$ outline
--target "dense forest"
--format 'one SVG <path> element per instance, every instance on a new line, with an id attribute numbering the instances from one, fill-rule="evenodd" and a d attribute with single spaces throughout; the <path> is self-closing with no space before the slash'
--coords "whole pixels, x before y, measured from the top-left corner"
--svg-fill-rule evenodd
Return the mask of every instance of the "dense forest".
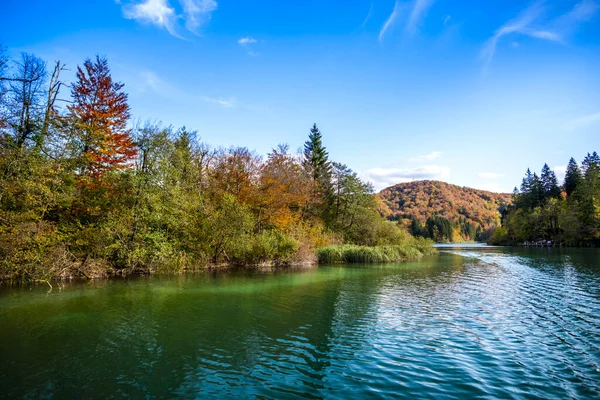
<path id="1" fill-rule="evenodd" d="M 563 185 L 560 187 L 555 173 L 545 163 L 539 175 L 527 170 L 519 189 L 514 190 L 514 203 L 502 213 L 502 226 L 496 230 L 489 242 L 495 244 L 520 244 L 525 242 L 552 241 L 554 245 L 577 246 L 600 246 L 600 158 L 597 153 L 587 154 L 580 166 L 573 157 L 568 164 Z"/>
<path id="2" fill-rule="evenodd" d="M 107 60 L 101 57 L 87 60 L 77 68 L 75 82 L 67 83 L 60 78 L 66 66 L 57 61 L 48 72 L 46 63 L 35 55 L 23 53 L 11 61 L 5 48 L 0 50 L 0 277 L 34 281 L 60 277 L 89 277 L 138 272 L 176 272 L 225 263 L 229 265 L 284 264 L 316 260 L 316 248 L 331 244 L 392 245 L 428 251 L 429 242 L 415 239 L 397 224 L 389 222 L 379 215 L 373 189 L 345 165 L 330 161 L 317 125 L 313 125 L 302 152 L 290 155 L 287 145 L 279 145 L 264 158 L 244 147 L 216 148 L 202 142 L 194 131 L 149 122 L 133 124 L 124 85 L 113 80 Z"/>
<path id="3" fill-rule="evenodd" d="M 501 214 L 512 201 L 510 194 L 502 194 L 453 185 L 443 182 L 426 180 L 401 183 L 383 190 L 378 195 L 380 202 L 380 212 L 387 219 L 400 221 L 414 235 L 432 239 L 439 242 L 485 241 L 500 224 Z"/>

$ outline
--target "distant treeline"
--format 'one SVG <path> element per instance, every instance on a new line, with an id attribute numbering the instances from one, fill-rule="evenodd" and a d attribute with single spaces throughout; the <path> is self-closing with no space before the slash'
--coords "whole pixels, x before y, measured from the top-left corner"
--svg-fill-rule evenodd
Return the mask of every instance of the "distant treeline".
<path id="1" fill-rule="evenodd" d="M 410 232 L 412 235 L 431 239 L 439 243 L 449 243 L 466 241 L 486 241 L 493 231 L 489 230 L 484 230 L 478 225 L 470 222 L 461 215 L 455 223 L 449 219 L 442 216 L 435 215 L 427 217 L 425 224 L 421 224 L 416 218 L 412 217 L 410 223 Z"/>
<path id="2" fill-rule="evenodd" d="M 495 244 L 519 244 L 524 242 L 551 241 L 555 244 L 569 246 L 600 246 L 600 157 L 594 152 L 587 154 L 580 166 L 572 157 L 568 164 L 563 185 L 560 187 L 554 172 L 545 164 L 539 176 L 528 169 L 519 189 L 514 190 L 514 203 L 502 213 L 501 227 L 496 230 L 489 242 Z"/>
<path id="3" fill-rule="evenodd" d="M 329 160 L 319 129 L 314 124 L 302 154 L 288 154 L 288 145 L 279 145 L 265 159 L 244 147 L 214 148 L 198 139 L 196 133 L 185 128 L 175 129 L 155 123 L 144 123 L 131 126 L 130 109 L 123 84 L 113 81 L 106 58 L 87 59 L 76 71 L 76 80 L 68 84 L 60 79 L 65 66 L 58 61 L 48 74 L 46 62 L 33 55 L 24 53 L 12 62 L 0 47 L 0 277 L 32 281 L 75 276 L 91 277 L 136 272 L 177 272 L 221 263 L 245 265 L 268 262 L 282 264 L 315 260 L 316 248 L 330 244 L 423 246 L 424 242 L 415 239 L 396 223 L 389 222 L 379 215 L 371 185 L 364 182 L 347 166 Z"/>

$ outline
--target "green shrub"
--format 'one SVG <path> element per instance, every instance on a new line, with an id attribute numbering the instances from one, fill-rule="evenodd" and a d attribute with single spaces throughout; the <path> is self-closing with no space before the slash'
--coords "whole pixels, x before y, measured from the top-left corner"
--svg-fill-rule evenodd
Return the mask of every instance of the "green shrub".
<path id="1" fill-rule="evenodd" d="M 264 262 L 271 261 L 278 263 L 288 263 L 296 253 L 299 247 L 298 241 L 278 231 L 265 231 L 259 234 L 250 234 L 242 236 L 239 240 L 232 244 L 229 256 L 231 262 L 242 265 L 256 265 Z"/>

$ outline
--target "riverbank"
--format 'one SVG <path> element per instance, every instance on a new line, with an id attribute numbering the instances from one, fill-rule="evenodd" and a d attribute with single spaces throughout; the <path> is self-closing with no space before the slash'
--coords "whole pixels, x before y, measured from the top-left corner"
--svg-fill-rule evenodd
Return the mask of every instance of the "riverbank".
<path id="1" fill-rule="evenodd" d="M 400 245 L 374 246 L 366 246 L 347 244 L 325 246 L 312 251 L 299 251 L 293 256 L 284 260 L 276 258 L 270 259 L 262 259 L 256 262 L 246 262 L 234 261 L 214 263 L 203 260 L 192 260 L 182 255 L 168 259 L 163 259 L 161 263 L 157 263 L 120 268 L 111 264 L 107 259 L 95 259 L 88 257 L 81 261 L 72 261 L 60 260 L 62 264 L 43 266 L 33 269 L 22 266 L 13 266 L 12 273 L 0 275 L 0 281 L 14 281 L 18 282 L 47 284 L 51 286 L 51 282 L 80 279 L 87 280 L 107 279 L 114 277 L 124 277 L 134 275 L 174 275 L 212 271 L 257 270 L 264 271 L 293 270 L 313 267 L 319 264 L 344 263 L 372 263 L 395 262 L 417 259 L 425 255 L 431 254 L 436 252 L 432 242 L 425 239 L 416 238 L 407 243 Z"/>

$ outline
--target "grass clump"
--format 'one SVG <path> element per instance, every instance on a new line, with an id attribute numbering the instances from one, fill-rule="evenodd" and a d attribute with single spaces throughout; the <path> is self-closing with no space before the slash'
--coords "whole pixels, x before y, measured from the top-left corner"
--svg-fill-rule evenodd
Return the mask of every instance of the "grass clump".
<path id="1" fill-rule="evenodd" d="M 393 262 L 419 258 L 424 255 L 433 253 L 435 250 L 429 241 L 415 239 L 415 243 L 399 245 L 368 246 L 354 245 L 332 245 L 319 248 L 317 251 L 318 262 L 323 264 L 332 263 L 376 263 Z"/>

